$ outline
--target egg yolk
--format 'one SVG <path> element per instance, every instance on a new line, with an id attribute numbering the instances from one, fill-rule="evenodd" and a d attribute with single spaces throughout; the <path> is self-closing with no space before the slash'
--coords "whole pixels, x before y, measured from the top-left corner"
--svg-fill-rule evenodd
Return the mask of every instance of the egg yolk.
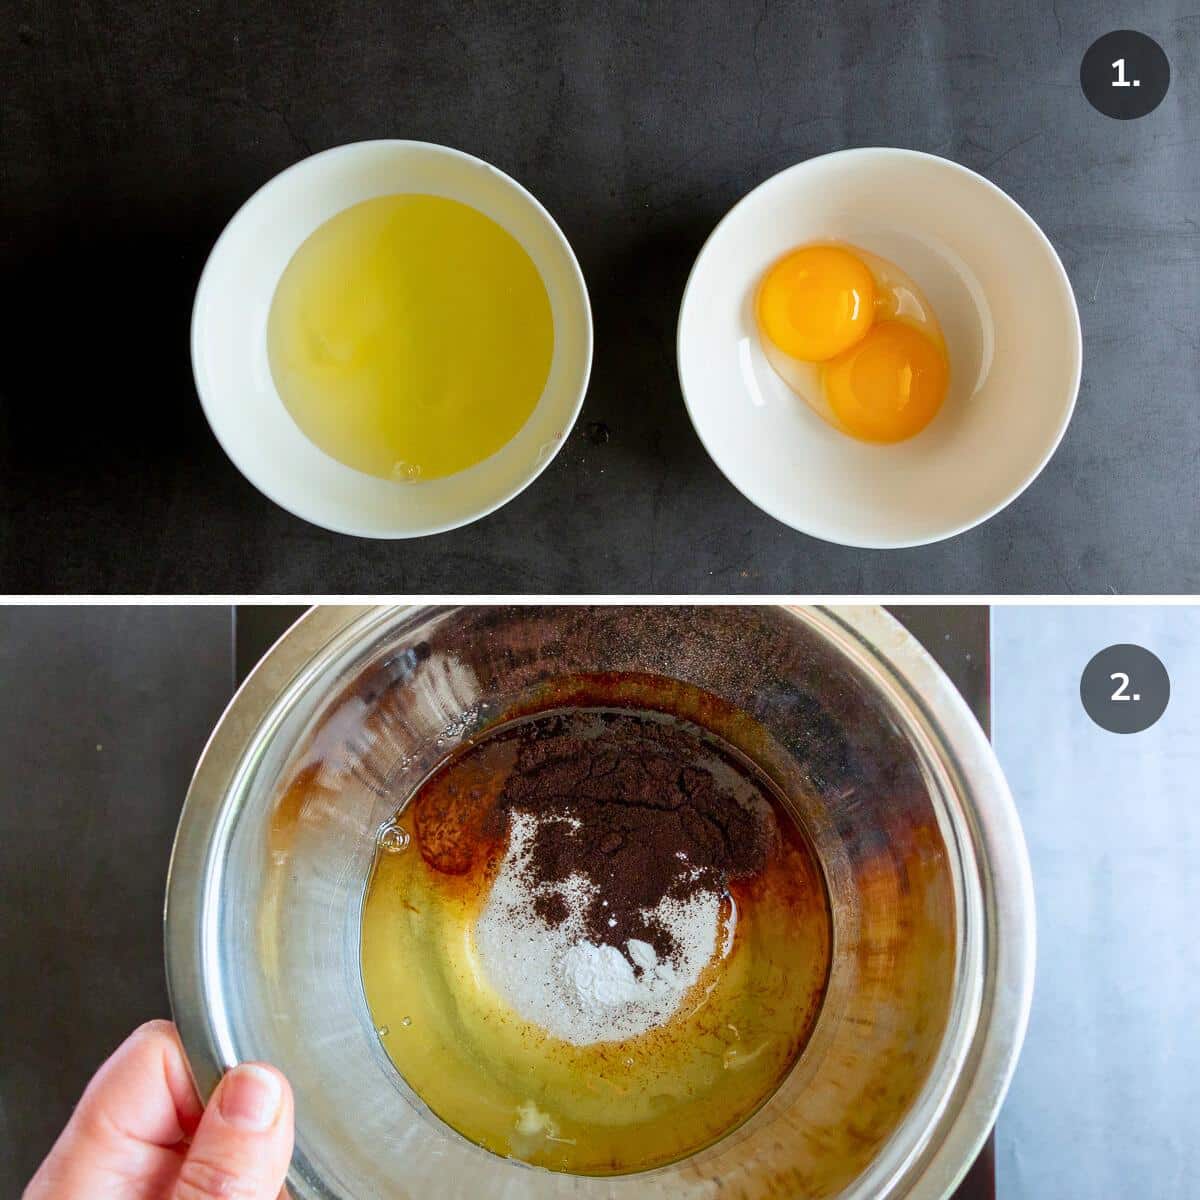
<path id="1" fill-rule="evenodd" d="M 874 278 L 867 265 L 849 251 L 837 246 L 808 246 L 786 256 L 769 271 L 760 288 L 757 303 L 758 322 L 768 338 L 786 354 L 805 361 L 824 361 L 844 352 L 865 336 L 874 318 L 876 287 Z"/>
<path id="2" fill-rule="evenodd" d="M 946 396 L 949 372 L 945 353 L 938 344 L 915 327 L 903 321 L 891 320 L 877 323 L 862 340 L 824 367 L 824 386 L 829 407 L 844 430 L 852 436 L 868 441 L 892 443 L 914 436 L 933 419 Z"/>

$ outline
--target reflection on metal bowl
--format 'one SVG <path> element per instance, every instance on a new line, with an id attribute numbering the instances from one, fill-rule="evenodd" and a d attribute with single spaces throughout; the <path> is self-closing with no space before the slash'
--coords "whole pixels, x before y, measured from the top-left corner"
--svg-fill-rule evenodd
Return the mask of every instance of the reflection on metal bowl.
<path id="1" fill-rule="evenodd" d="M 298 1198 L 475 1197 L 946 1197 L 990 1129 L 1014 1066 L 1028 1012 L 1033 966 L 1033 905 L 1027 858 L 1011 798 L 985 737 L 949 681 L 897 622 L 876 608 L 638 607 L 318 608 L 293 627 L 250 677 L 223 718 L 201 760 L 181 820 L 168 889 L 165 948 L 173 1007 L 201 1089 L 210 1090 L 226 1065 L 249 1058 L 272 1060 L 290 1076 L 299 1099 L 291 1187 Z M 672 709 L 704 725 L 757 764 L 788 799 L 818 854 L 832 901 L 834 950 L 827 993 L 811 1038 L 780 1088 L 745 1124 L 700 1153 L 649 1172 L 596 1179 L 543 1172 L 481 1150 L 437 1120 L 405 1085 L 380 1046 L 364 998 L 359 965 L 361 904 L 379 829 L 436 765 L 465 740 L 512 716 L 570 702 L 562 681 L 605 673 L 644 677 L 643 693 L 625 699 Z"/>

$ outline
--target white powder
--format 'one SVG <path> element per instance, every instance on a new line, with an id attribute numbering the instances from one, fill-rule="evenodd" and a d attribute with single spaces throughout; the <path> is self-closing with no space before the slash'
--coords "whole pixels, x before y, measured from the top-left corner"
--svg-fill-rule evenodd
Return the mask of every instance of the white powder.
<path id="1" fill-rule="evenodd" d="M 520 1016 L 564 1040 L 580 1045 L 634 1037 L 668 1020 L 716 951 L 720 904 L 718 894 L 703 890 L 686 901 L 666 899 L 648 913 L 669 930 L 678 949 L 670 962 L 659 962 L 653 946 L 634 938 L 626 944 L 626 955 L 613 946 L 594 944 L 584 939 L 582 914 L 597 890 L 584 876 L 574 875 L 556 890 L 567 903 L 568 915 L 557 928 L 548 925 L 535 913 L 526 868 L 538 822 L 529 814 L 513 813 L 507 853 L 474 931 L 476 952 L 487 979 Z M 634 964 L 641 968 L 641 977 L 635 976 Z"/>

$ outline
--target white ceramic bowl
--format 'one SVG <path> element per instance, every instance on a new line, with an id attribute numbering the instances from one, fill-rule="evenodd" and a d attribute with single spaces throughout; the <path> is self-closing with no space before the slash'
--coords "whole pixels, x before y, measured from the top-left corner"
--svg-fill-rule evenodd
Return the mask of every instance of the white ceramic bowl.
<path id="1" fill-rule="evenodd" d="M 238 469 L 266 496 L 299 517 L 338 532 L 382 538 L 413 537 L 445 531 L 478 519 L 510 500 L 538 476 L 567 438 L 582 404 L 591 367 L 592 322 L 586 287 L 574 254 L 558 226 L 535 198 L 506 174 L 471 155 L 433 144 L 398 139 L 347 144 L 302 160 L 267 183 L 237 212 L 215 245 L 200 280 L 192 317 L 192 360 L 198 394 L 215 436 Z M 341 464 L 316 447 L 298 428 L 277 394 L 269 367 L 266 337 L 268 314 L 278 280 L 297 248 L 318 227 L 343 209 L 366 199 L 401 192 L 429 193 L 465 202 L 496 221 L 521 243 L 541 274 L 551 303 L 555 341 L 548 381 L 536 409 L 516 436 L 490 458 L 450 477 L 427 481 L 393 482 L 373 477 Z"/>
<path id="2" fill-rule="evenodd" d="M 1072 288 L 1057 253 L 1035 223 L 1008 195 L 979 175 L 946 159 L 903 149 L 869 148 L 833 153 L 789 167 L 750 192 L 719 223 L 696 259 L 684 293 L 678 327 L 678 364 L 683 395 L 698 435 L 720 469 L 747 498 L 783 523 L 813 536 L 852 547 L 889 548 L 931 543 L 969 529 L 1008 505 L 1034 480 L 1058 445 L 1074 408 L 1081 372 L 1081 331 Z M 948 341 L 952 389 L 940 413 L 918 436 L 894 445 L 863 444 L 834 430 L 788 388 L 767 363 L 759 343 L 753 312 L 754 293 L 766 267 L 794 246 L 820 240 L 845 241 L 892 260 L 915 280 L 932 304 Z"/>

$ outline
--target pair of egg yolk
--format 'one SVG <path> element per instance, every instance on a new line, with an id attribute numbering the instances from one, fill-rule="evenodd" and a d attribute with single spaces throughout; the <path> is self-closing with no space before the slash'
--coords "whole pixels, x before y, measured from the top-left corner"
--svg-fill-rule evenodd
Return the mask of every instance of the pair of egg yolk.
<path id="1" fill-rule="evenodd" d="M 817 410 L 845 433 L 868 442 L 898 442 L 914 436 L 933 419 L 945 399 L 949 380 L 948 362 L 942 345 L 911 321 L 887 314 L 890 306 L 868 264 L 848 249 L 834 245 L 814 245 L 793 251 L 769 269 L 757 296 L 757 318 L 764 336 L 789 357 L 819 366 L 824 403 Z"/>

